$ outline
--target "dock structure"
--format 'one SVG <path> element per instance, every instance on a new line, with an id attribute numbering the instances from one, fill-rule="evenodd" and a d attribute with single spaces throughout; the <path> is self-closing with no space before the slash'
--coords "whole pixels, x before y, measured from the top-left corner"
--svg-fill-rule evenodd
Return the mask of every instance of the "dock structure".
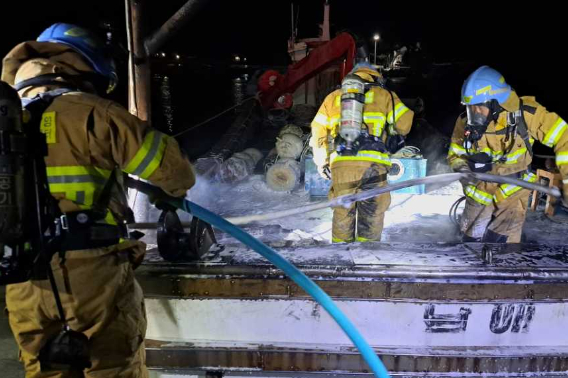
<path id="1" fill-rule="evenodd" d="M 538 245 L 431 244 L 410 243 L 367 243 L 351 245 L 330 245 L 313 248 L 286 248 L 279 251 L 326 291 L 352 320 L 379 355 L 393 376 L 426 377 L 450 376 L 485 377 L 563 376 L 568 370 L 568 335 L 561 331 L 568 326 L 568 305 L 565 300 L 568 284 L 567 247 Z M 288 278 L 252 250 L 229 247 L 205 261 L 173 265 L 151 257 L 138 273 L 146 298 L 148 321 L 147 363 L 151 369 L 179 375 L 210 374 L 271 376 L 352 375 L 369 373 L 368 368 L 349 340 L 325 312 Z"/>

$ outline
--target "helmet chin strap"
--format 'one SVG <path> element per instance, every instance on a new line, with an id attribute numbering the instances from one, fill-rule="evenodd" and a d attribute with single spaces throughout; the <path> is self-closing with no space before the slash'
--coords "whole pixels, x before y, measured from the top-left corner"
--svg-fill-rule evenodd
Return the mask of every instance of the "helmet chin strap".
<path id="1" fill-rule="evenodd" d="M 14 85 L 14 88 L 18 91 L 25 88 L 30 87 L 51 86 L 49 85 L 58 86 L 77 87 L 74 85 L 74 81 L 69 79 L 69 75 L 59 74 L 51 73 L 53 74 L 46 74 L 38 76 L 28 79 L 22 81 Z M 63 79 L 66 81 L 56 80 L 58 79 Z"/>

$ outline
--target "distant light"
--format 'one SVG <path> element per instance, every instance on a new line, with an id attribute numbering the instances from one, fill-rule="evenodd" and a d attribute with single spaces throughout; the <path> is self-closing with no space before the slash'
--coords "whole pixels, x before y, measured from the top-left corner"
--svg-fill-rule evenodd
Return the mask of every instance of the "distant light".
<path id="1" fill-rule="evenodd" d="M 238 62 L 242 59 L 238 56 L 239 55 L 235 56 L 234 60 L 237 62 Z"/>
<path id="2" fill-rule="evenodd" d="M 247 62 L 247 58 L 245 56 L 243 59 L 244 62 Z"/>
<path id="3" fill-rule="evenodd" d="M 374 40 L 377 41 L 381 38 L 380 37 L 379 34 L 375 34 L 373 37 Z"/>
<path id="4" fill-rule="evenodd" d="M 180 59 L 180 55 L 179 54 L 175 54 L 175 58 L 179 60 Z"/>
<path id="5" fill-rule="evenodd" d="M 166 56 L 165 52 L 162 52 L 160 53 L 161 57 L 166 57 Z"/>

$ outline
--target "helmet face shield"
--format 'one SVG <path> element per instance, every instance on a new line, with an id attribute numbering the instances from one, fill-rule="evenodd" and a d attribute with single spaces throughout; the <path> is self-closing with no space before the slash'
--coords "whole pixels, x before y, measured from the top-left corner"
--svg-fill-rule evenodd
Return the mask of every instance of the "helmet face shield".
<path id="1" fill-rule="evenodd" d="M 486 104 L 478 104 L 474 105 L 466 105 L 467 123 L 469 126 L 478 127 L 487 126 L 491 121 L 491 116 L 490 118 L 491 112 L 489 106 Z"/>

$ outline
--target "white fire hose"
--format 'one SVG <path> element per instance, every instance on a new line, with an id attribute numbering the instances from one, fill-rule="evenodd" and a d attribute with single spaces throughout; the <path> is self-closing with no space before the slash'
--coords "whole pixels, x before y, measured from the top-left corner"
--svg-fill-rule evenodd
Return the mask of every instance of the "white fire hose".
<path id="1" fill-rule="evenodd" d="M 530 190 L 534 190 L 559 198 L 562 196 L 561 192 L 558 188 L 545 186 L 514 178 L 482 173 L 462 173 L 460 172 L 435 175 L 414 179 L 404 181 L 352 194 L 342 196 L 310 205 L 279 211 L 268 213 L 228 218 L 225 219 L 235 225 L 240 225 L 282 218 L 294 215 L 301 214 L 330 207 L 348 207 L 354 202 L 360 201 L 375 197 L 381 194 L 412 186 L 426 184 L 447 184 L 461 179 L 470 178 L 474 178 L 478 180 L 503 184 L 517 185 Z M 157 223 L 134 223 L 129 226 L 134 229 L 153 229 L 157 227 Z M 183 223 L 184 228 L 190 225 Z"/>

